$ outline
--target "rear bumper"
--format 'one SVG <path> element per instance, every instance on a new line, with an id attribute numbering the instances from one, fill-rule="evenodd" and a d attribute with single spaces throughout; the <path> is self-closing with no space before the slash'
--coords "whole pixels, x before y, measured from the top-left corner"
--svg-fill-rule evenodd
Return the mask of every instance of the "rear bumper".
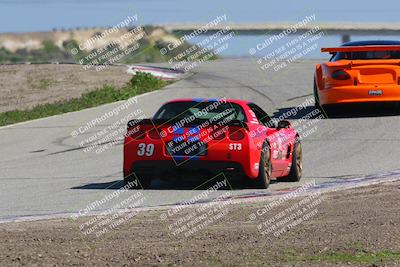
<path id="1" fill-rule="evenodd" d="M 361 85 L 357 86 L 349 86 L 333 87 L 328 89 L 318 90 L 320 105 L 340 104 L 353 103 L 366 103 L 389 102 L 400 102 L 400 86 L 394 85 L 385 86 L 385 85 L 374 86 L 374 85 L 369 86 L 365 85 Z M 370 91 L 381 91 L 383 95 L 370 95 Z"/>
<path id="2" fill-rule="evenodd" d="M 217 175 L 222 173 L 226 174 L 230 176 L 239 177 L 243 177 L 245 173 L 240 163 L 228 161 L 204 161 L 192 160 L 186 161 L 181 164 L 175 161 L 157 160 L 147 160 L 143 161 L 139 161 L 135 162 L 132 166 L 132 171 L 140 175 L 151 176 L 157 176 L 163 178 L 167 178 L 170 176 L 183 175 L 190 174 L 191 176 L 196 175 L 204 178 L 208 175 Z"/>
<path id="3" fill-rule="evenodd" d="M 150 174 L 163 175 L 173 174 L 178 172 L 182 172 L 194 174 L 198 173 L 221 173 L 221 172 L 234 174 L 239 173 L 253 179 L 257 178 L 258 174 L 258 165 L 261 153 L 257 148 L 255 144 L 247 139 L 241 141 L 242 146 L 242 150 L 230 150 L 229 147 L 232 141 L 209 142 L 206 156 L 191 157 L 185 156 L 171 156 L 166 154 L 165 145 L 162 141 L 152 140 L 151 142 L 154 146 L 154 153 L 150 156 L 137 156 L 139 142 L 126 137 L 124 145 L 124 162 L 123 167 L 124 173 L 129 173 L 133 171 L 141 172 L 145 172 Z"/>

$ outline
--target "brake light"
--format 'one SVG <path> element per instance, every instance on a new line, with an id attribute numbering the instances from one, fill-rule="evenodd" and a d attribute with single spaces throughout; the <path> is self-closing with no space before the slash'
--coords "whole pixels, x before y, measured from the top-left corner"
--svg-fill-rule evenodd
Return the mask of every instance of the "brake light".
<path id="1" fill-rule="evenodd" d="M 145 137 L 145 130 L 141 129 L 141 127 L 139 124 L 138 126 L 130 128 L 128 128 L 127 133 L 126 135 L 131 137 L 132 138 L 137 140 L 142 139 Z"/>
<path id="2" fill-rule="evenodd" d="M 212 136 L 213 140 L 221 140 L 225 138 L 225 132 L 221 130 L 219 132 L 218 130 L 213 132 L 212 131 Z"/>
<path id="3" fill-rule="evenodd" d="M 160 133 L 159 133 L 158 129 L 152 129 L 148 134 L 151 139 L 161 139 Z"/>
<path id="4" fill-rule="evenodd" d="M 334 71 L 331 75 L 332 78 L 336 80 L 346 80 L 350 79 L 350 75 L 346 72 L 343 70 L 338 70 Z"/>
<path id="5" fill-rule="evenodd" d="M 240 128 L 233 128 L 229 129 L 229 139 L 231 139 L 233 141 L 238 141 L 242 140 L 245 136 L 243 132 Z"/>

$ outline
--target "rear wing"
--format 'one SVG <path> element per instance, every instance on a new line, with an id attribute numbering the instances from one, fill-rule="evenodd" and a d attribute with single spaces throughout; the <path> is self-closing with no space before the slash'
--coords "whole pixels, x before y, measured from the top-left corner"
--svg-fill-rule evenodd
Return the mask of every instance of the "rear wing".
<path id="1" fill-rule="evenodd" d="M 325 48 L 321 48 L 321 52 L 326 52 L 331 54 L 339 52 L 356 52 L 375 51 L 400 51 L 400 46 L 398 45 L 381 45 L 377 46 L 347 46 L 337 47 Z"/>
<path id="2" fill-rule="evenodd" d="M 151 125 L 155 127 L 159 126 L 172 125 L 177 124 L 177 123 L 183 127 L 195 127 L 201 125 L 205 125 L 204 123 L 210 122 L 208 121 L 210 120 L 202 119 L 195 119 L 197 120 L 189 123 L 187 123 L 181 124 L 182 118 L 178 118 L 176 119 L 136 119 L 130 120 L 127 124 L 128 129 L 132 127 L 135 127 L 139 125 Z M 226 126 L 240 126 L 244 128 L 248 128 L 245 122 L 238 120 L 231 120 L 223 124 Z M 215 125 L 211 123 L 210 123 L 210 125 Z"/>

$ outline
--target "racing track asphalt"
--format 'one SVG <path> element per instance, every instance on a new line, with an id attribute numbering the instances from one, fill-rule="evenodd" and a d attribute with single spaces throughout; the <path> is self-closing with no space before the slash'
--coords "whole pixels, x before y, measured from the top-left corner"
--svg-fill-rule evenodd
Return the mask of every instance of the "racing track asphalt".
<path id="1" fill-rule="evenodd" d="M 72 131 L 121 104 L 115 103 L 90 109 L 0 128 L 0 145 L 1 149 L 0 168 L 1 193 L 0 198 L 0 220 L 13 217 L 74 212 L 114 191 L 121 186 L 122 172 L 122 143 L 116 145 L 102 153 L 85 152 L 80 148 L 79 143 L 119 120 L 134 110 L 141 108 L 149 118 L 162 103 L 172 98 L 189 97 L 225 97 L 251 100 L 263 107 L 272 115 L 279 115 L 304 102 L 311 97 L 313 68 L 316 61 L 302 61 L 291 64 L 286 68 L 277 72 L 260 70 L 255 60 L 250 59 L 222 60 L 207 62 L 194 70 L 194 74 L 160 91 L 140 96 L 136 105 L 75 138 L 70 135 Z M 302 184 L 315 180 L 316 184 L 400 169 L 399 161 L 400 155 L 400 116 L 374 116 L 367 117 L 327 119 L 312 121 L 307 130 L 315 128 L 314 132 L 303 138 L 304 170 Z M 143 192 L 146 198 L 144 206 L 155 206 L 173 204 L 190 198 L 200 192 L 179 185 L 156 181 L 152 189 Z M 268 190 L 272 191 L 298 186 L 298 183 L 274 183 Z M 252 194 L 263 190 L 247 189 L 240 189 L 231 191 L 232 195 Z M 104 209 L 113 205 L 112 201 L 99 208 Z M 136 192 L 131 190 L 123 193 L 125 197 Z M 310 106 L 300 113 L 310 112 L 314 109 Z M 208 196 L 213 197 L 224 192 L 223 190 Z M 295 121 L 300 115 L 290 117 Z M 304 121 L 301 127 L 311 121 Z"/>

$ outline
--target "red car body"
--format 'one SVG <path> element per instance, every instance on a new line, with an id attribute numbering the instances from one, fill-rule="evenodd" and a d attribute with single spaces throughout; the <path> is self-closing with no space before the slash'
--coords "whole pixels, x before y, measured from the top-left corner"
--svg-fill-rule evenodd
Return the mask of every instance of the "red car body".
<path id="1" fill-rule="evenodd" d="M 207 171 L 213 172 L 217 174 L 221 172 L 240 175 L 256 181 L 260 175 L 260 160 L 265 150 L 270 160 L 271 171 L 269 179 L 288 176 L 293 168 L 298 168 L 296 180 L 300 179 L 302 166 L 301 159 L 301 146 L 297 158 L 297 163 L 293 161 L 296 141 L 300 147 L 299 136 L 288 121 L 280 121 L 277 128 L 273 126 L 273 122 L 263 110 L 252 102 L 238 100 L 204 99 L 177 99 L 164 104 L 152 119 L 136 120 L 128 122 L 128 129 L 124 142 L 124 160 L 123 169 L 125 182 L 130 181 L 133 174 L 140 179 L 141 184 L 149 185 L 149 178 L 156 176 L 163 177 L 181 170 L 183 173 Z M 199 118 L 200 110 L 204 111 L 208 107 L 217 106 L 219 102 L 221 107 L 217 107 L 211 112 L 208 108 L 209 119 Z M 179 108 L 178 115 L 162 119 L 163 114 L 175 108 Z M 219 115 L 232 109 L 230 119 L 220 123 L 225 115 Z M 183 116 L 182 112 L 191 111 L 191 114 Z M 194 121 L 190 121 L 191 116 L 195 117 Z M 207 117 L 203 111 L 201 116 Z"/>

